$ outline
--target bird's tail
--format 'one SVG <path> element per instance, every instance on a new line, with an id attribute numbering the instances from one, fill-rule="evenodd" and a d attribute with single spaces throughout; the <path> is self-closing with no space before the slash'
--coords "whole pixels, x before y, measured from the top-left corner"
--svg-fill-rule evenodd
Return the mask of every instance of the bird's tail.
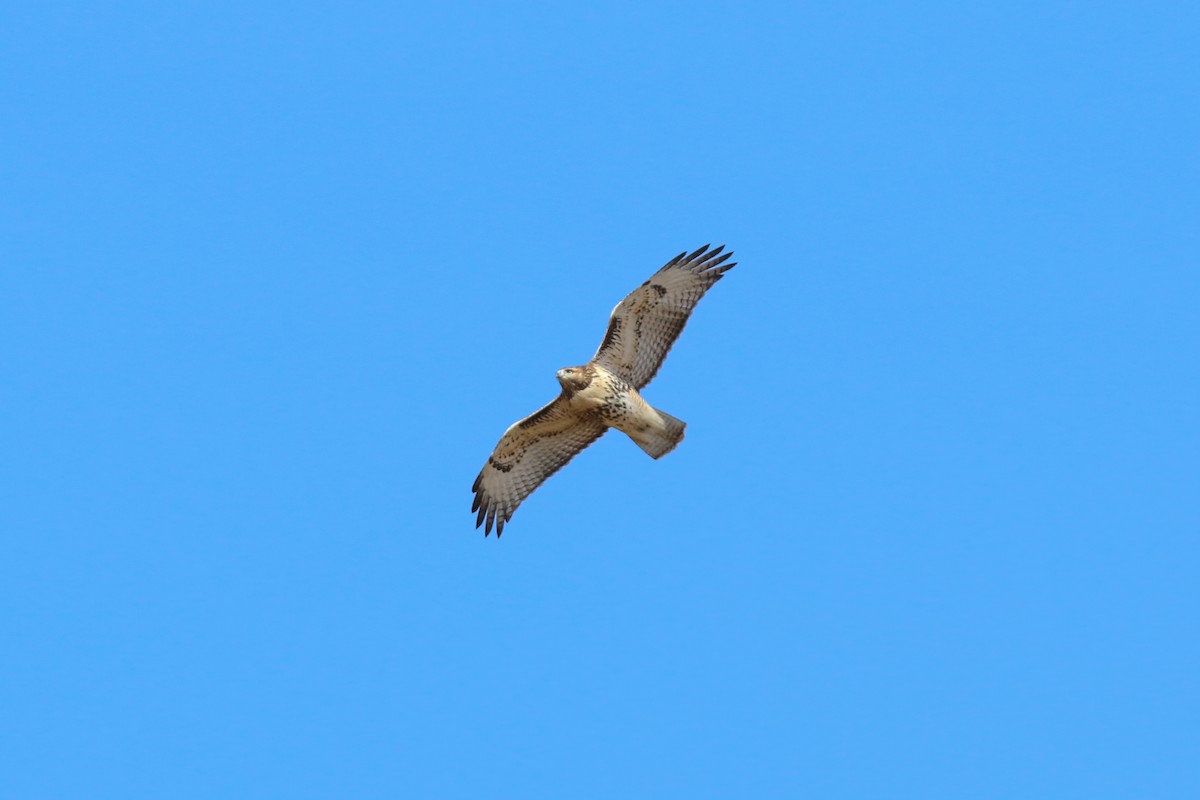
<path id="1" fill-rule="evenodd" d="M 686 423 L 664 412 L 654 409 L 661 419 L 661 425 L 653 426 L 648 430 L 630 434 L 635 443 L 654 459 L 658 459 L 670 452 L 683 440 Z"/>

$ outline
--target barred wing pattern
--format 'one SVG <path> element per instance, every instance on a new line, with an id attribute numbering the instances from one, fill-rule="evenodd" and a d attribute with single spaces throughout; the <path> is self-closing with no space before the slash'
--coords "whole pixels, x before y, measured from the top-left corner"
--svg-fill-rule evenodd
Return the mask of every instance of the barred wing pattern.
<path id="1" fill-rule="evenodd" d="M 707 244 L 690 254 L 682 253 L 668 263 L 614 308 L 602 344 L 592 360 L 621 377 L 640 390 L 653 379 L 700 299 L 737 262 L 725 263 L 733 252 L 721 255 L 724 245 L 711 250 Z"/>
<path id="2" fill-rule="evenodd" d="M 486 523 L 485 536 L 489 534 L 494 523 L 498 537 L 520 503 L 548 478 L 603 434 L 607 427 L 594 417 L 582 416 L 572 411 L 565 396 L 561 396 L 535 413 L 511 426 L 503 436 L 475 481 L 472 490 L 475 494 L 472 510 L 478 512 L 476 528 Z"/>

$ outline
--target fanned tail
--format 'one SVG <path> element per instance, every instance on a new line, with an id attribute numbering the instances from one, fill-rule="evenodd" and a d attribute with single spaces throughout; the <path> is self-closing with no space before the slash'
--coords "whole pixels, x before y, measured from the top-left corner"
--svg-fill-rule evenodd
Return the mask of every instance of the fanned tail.
<path id="1" fill-rule="evenodd" d="M 673 450 L 683 440 L 686 423 L 662 411 L 654 409 L 662 421 L 662 425 L 643 432 L 638 432 L 636 436 L 629 434 L 635 443 L 654 459 L 660 458 Z"/>

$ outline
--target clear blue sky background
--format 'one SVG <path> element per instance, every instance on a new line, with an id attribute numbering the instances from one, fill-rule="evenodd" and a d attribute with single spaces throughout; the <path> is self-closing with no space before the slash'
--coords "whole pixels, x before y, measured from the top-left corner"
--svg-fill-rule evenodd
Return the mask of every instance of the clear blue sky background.
<path id="1" fill-rule="evenodd" d="M 45 3 L 7 2 L 0 14 L 0 307 L 2 362 L 0 796 L 15 798 L 774 797 L 871 798 L 1187 798 L 1200 796 L 1200 510 L 1200 324 L 1200 14 L 1191 3 Z M 503 429 L 556 395 L 555 370 L 591 356 L 613 304 L 676 252 L 712 241 L 735 248 L 740 265 L 705 299 L 647 398 L 690 424 L 684 445 L 656 463 L 618 434 L 604 438 L 530 498 L 498 542 L 474 530 L 469 485 Z"/>

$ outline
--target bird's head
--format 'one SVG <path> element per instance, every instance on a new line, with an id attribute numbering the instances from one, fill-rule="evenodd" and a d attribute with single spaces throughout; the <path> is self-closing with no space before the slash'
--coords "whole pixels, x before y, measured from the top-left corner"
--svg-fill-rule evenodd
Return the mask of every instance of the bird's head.
<path id="1" fill-rule="evenodd" d="M 557 379 L 564 389 L 572 393 L 584 389 L 590 384 L 592 376 L 591 370 L 586 367 L 572 367 L 560 369 L 556 374 Z"/>

